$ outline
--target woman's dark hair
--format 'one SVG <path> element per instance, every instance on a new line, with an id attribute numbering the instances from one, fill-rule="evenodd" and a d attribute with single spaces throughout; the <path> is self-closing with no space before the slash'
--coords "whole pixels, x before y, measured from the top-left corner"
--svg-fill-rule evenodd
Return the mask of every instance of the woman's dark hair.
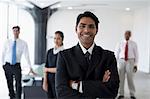
<path id="1" fill-rule="evenodd" d="M 78 15 L 76 22 L 76 27 L 78 25 L 81 19 L 81 18 L 85 17 L 89 17 L 94 20 L 96 27 L 98 30 L 98 25 L 99 21 L 97 17 L 91 12 L 89 11 L 85 11 L 85 12 Z"/>
<path id="2" fill-rule="evenodd" d="M 61 37 L 63 42 L 64 36 L 64 35 L 62 31 L 56 31 L 55 34 L 59 34 Z"/>

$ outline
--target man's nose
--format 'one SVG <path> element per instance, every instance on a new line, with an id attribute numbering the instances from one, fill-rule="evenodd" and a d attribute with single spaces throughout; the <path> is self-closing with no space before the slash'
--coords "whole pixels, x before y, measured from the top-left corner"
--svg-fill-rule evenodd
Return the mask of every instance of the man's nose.
<path id="1" fill-rule="evenodd" d="M 90 29 L 87 25 L 84 29 L 85 32 L 89 32 L 90 30 Z"/>

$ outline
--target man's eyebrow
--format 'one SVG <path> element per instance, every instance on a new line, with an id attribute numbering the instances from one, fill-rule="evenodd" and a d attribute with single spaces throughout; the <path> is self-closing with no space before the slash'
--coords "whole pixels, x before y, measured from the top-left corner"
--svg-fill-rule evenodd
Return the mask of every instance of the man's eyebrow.
<path id="1" fill-rule="evenodd" d="M 82 25 L 87 25 L 84 23 L 79 23 Z"/>

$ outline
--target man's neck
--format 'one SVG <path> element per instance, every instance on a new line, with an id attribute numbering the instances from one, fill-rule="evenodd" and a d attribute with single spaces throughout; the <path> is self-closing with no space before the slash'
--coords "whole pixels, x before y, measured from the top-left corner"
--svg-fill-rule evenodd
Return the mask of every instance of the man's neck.
<path id="1" fill-rule="evenodd" d="M 81 43 L 84 48 L 88 50 L 92 45 L 94 43 L 88 44 L 83 44 Z"/>
<path id="2" fill-rule="evenodd" d="M 91 55 L 92 53 L 92 51 L 94 47 L 95 43 L 93 41 L 93 43 L 90 47 L 86 48 L 84 48 L 86 47 L 82 45 L 80 41 L 79 44 L 84 54 L 88 51 L 89 51 Z"/>

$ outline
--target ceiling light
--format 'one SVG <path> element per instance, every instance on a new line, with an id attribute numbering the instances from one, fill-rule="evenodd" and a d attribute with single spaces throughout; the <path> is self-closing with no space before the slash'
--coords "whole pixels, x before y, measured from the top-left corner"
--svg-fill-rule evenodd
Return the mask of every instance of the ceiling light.
<path id="1" fill-rule="evenodd" d="M 125 8 L 126 11 L 130 11 L 132 9 L 129 8 Z"/>
<path id="2" fill-rule="evenodd" d="M 67 7 L 67 9 L 74 9 L 71 7 Z"/>

